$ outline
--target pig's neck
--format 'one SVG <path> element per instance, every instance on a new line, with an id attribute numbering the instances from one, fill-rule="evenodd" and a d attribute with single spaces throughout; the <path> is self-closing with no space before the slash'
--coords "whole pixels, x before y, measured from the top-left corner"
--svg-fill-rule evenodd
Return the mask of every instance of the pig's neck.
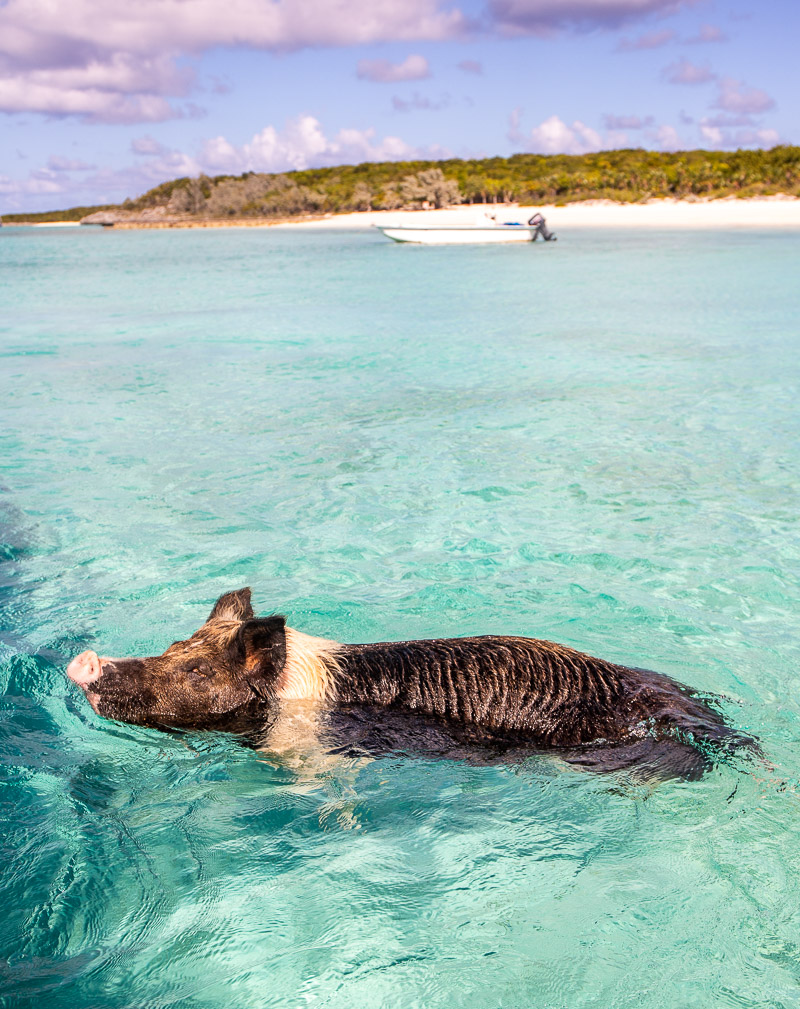
<path id="1" fill-rule="evenodd" d="M 331 640 L 313 637 L 286 626 L 286 661 L 278 680 L 277 691 L 279 699 L 287 701 L 305 700 L 322 702 L 334 698 L 336 691 L 336 685 L 340 672 L 338 657 L 345 646 Z"/>

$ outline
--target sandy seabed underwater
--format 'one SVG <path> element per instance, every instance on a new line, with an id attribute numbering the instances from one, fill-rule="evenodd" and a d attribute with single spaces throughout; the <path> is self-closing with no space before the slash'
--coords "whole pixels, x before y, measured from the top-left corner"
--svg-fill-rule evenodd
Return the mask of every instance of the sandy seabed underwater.
<path id="1" fill-rule="evenodd" d="M 800 997 L 800 413 L 800 232 L 569 231 L 553 246 L 435 248 L 393 246 L 376 234 L 259 230 L 144 232 L 3 228 L 0 232 L 0 507 L 1 841 L 0 1006 L 58 1009 L 264 1009 L 507 1009 L 795 1007 Z M 626 779 L 590 775 L 541 756 L 513 768 L 405 758 L 299 767 L 247 749 L 226 735 L 169 735 L 99 719 L 64 673 L 69 658 L 89 646 L 106 654 L 153 654 L 200 626 L 218 593 L 251 584 L 259 612 L 285 611 L 294 627 L 348 641 L 508 632 L 554 639 L 615 661 L 656 669 L 717 696 L 731 722 L 760 737 L 774 769 L 741 760 L 720 764 L 701 781 L 646 787 Z"/>

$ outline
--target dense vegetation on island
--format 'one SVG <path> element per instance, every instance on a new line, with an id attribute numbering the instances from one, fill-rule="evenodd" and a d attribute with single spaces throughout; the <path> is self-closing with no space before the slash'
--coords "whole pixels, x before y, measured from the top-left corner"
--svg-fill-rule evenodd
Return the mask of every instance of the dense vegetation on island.
<path id="1" fill-rule="evenodd" d="M 276 217 L 385 209 L 410 209 L 464 203 L 517 202 L 530 205 L 597 199 L 634 202 L 655 198 L 697 198 L 742 197 L 782 193 L 800 197 L 800 147 L 781 146 L 766 150 L 653 152 L 642 149 L 606 151 L 582 155 L 517 154 L 507 158 L 369 163 L 271 174 L 247 173 L 240 176 L 181 178 L 163 184 L 115 208 L 83 208 L 42 215 L 5 215 L 7 224 L 20 219 L 77 220 L 94 210 L 112 210 L 128 216 L 160 214 L 175 218 L 212 219 L 259 217 Z"/>
<path id="2" fill-rule="evenodd" d="M 65 210 L 33 213 L 3 214 L 2 219 L 3 223 L 10 224 L 17 222 L 33 223 L 58 222 L 77 222 L 90 214 L 102 211 L 108 211 L 113 212 L 119 209 L 117 205 L 97 205 L 95 206 L 83 206 L 70 208 Z"/>

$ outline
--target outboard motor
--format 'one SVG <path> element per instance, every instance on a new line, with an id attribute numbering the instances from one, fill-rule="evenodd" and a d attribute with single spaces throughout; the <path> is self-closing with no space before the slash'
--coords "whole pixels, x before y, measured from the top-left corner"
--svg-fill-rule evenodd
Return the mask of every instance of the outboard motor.
<path id="1" fill-rule="evenodd" d="M 533 234 L 533 242 L 540 236 L 546 241 L 553 241 L 557 240 L 556 235 L 547 228 L 546 221 L 542 214 L 537 212 L 528 220 L 528 225 L 537 229 Z"/>

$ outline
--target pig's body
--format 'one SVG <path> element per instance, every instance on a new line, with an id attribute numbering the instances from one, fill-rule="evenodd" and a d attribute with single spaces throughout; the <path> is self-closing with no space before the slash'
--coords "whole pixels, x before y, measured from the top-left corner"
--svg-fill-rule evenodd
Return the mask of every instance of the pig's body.
<path id="1" fill-rule="evenodd" d="M 146 659 L 107 659 L 89 651 L 71 662 L 68 673 L 82 687 L 95 710 L 108 717 L 163 728 L 211 728 L 241 732 L 252 738 L 267 739 L 279 729 L 282 711 L 295 702 L 312 705 L 321 738 L 333 747 L 371 753 L 401 750 L 452 756 L 460 751 L 493 755 L 555 749 L 570 761 L 604 770 L 640 763 L 656 774 L 697 777 L 708 763 L 707 749 L 753 743 L 735 734 L 717 713 L 679 684 L 659 674 L 606 662 L 554 643 L 526 638 L 497 636 L 348 645 L 311 637 L 286 627 L 282 617 L 255 619 L 248 589 L 221 597 L 206 624 L 187 641 L 173 644 L 162 656 Z"/>

